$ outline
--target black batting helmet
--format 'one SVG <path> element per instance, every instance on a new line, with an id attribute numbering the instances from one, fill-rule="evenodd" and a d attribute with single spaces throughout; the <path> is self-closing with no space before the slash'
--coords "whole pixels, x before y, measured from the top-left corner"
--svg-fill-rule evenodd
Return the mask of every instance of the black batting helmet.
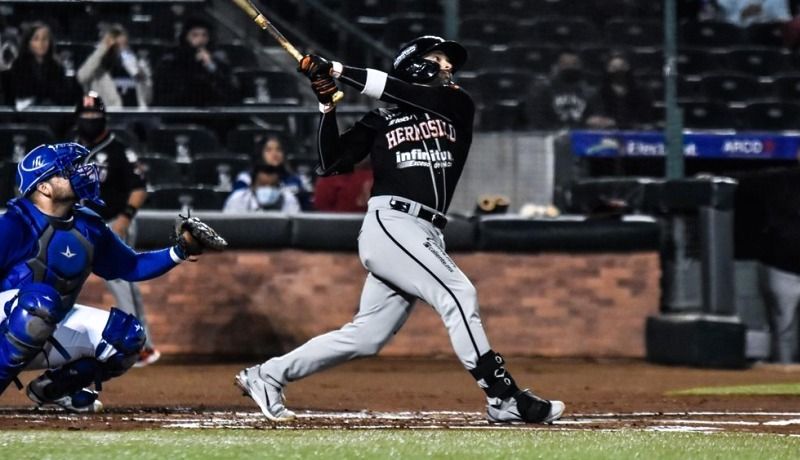
<path id="1" fill-rule="evenodd" d="M 416 38 L 402 45 L 394 60 L 391 75 L 406 81 L 414 83 L 425 83 L 434 79 L 439 71 L 439 65 L 433 62 L 422 59 L 426 54 L 436 50 L 441 51 L 447 56 L 452 66 L 452 73 L 458 71 L 467 60 L 468 54 L 465 48 L 455 41 L 450 41 L 434 35 L 424 35 Z"/>

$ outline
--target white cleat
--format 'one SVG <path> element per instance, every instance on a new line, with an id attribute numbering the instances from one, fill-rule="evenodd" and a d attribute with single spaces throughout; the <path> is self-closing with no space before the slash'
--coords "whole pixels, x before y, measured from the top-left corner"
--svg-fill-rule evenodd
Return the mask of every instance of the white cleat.
<path id="1" fill-rule="evenodd" d="M 526 389 L 520 391 L 513 396 L 506 399 L 490 398 L 487 407 L 487 420 L 494 423 L 512 423 L 516 422 L 529 423 L 549 424 L 561 418 L 565 410 L 565 405 L 562 401 L 554 400 L 548 401 L 540 398 Z"/>
<path id="2" fill-rule="evenodd" d="M 252 398 L 257 404 L 265 416 L 272 421 L 280 422 L 294 420 L 296 417 L 295 413 L 287 409 L 284 404 L 284 398 L 282 389 L 276 381 L 273 385 L 274 380 L 267 381 L 261 377 L 259 370 L 260 366 L 257 365 L 243 370 L 236 375 L 235 379 L 235 383 L 244 393 Z"/>

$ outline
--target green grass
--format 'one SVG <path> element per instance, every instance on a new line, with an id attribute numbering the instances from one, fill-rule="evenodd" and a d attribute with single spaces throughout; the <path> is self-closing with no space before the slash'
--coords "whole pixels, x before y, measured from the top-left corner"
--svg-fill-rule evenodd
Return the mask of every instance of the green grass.
<path id="1" fill-rule="evenodd" d="M 737 386 L 703 387 L 681 390 L 671 391 L 666 394 L 671 395 L 765 395 L 800 395 L 800 383 L 781 383 L 777 384 L 743 385 Z"/>
<path id="2" fill-rule="evenodd" d="M 164 430 L 121 432 L 77 431 L 5 431 L 0 433 L 0 452 L 5 459 L 81 459 L 145 460 L 150 459 L 247 459 L 266 458 L 295 459 L 318 458 L 341 459 L 423 458 L 488 459 L 562 458 L 579 459 L 760 459 L 795 459 L 800 448 L 800 439 L 787 436 L 726 433 L 709 434 L 666 432 L 621 431 L 614 432 L 594 431 L 452 430 L 324 430 L 302 431 L 262 430 Z"/>

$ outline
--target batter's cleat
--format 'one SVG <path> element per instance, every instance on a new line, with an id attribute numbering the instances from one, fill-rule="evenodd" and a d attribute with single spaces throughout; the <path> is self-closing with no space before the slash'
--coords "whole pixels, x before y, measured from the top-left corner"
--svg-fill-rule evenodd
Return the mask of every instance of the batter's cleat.
<path id="1" fill-rule="evenodd" d="M 525 389 L 506 399 L 494 398 L 489 398 L 487 406 L 487 419 L 493 423 L 510 423 L 515 422 L 549 424 L 559 419 L 564 413 L 565 405 L 562 401 L 554 400 L 550 401 L 542 399 Z"/>
<path id="2" fill-rule="evenodd" d="M 283 393 L 282 388 L 279 383 L 268 377 L 268 380 L 261 377 L 259 365 L 242 370 L 235 378 L 235 384 L 243 391 L 245 396 L 250 396 L 257 404 L 265 416 L 272 421 L 280 422 L 292 420 L 296 418 L 295 413 L 287 409 L 284 404 L 285 399 Z"/>
<path id="3" fill-rule="evenodd" d="M 137 361 L 134 363 L 133 367 L 144 367 L 154 363 L 161 357 L 161 353 L 157 349 L 151 348 L 145 348 L 140 351 Z"/>
<path id="4" fill-rule="evenodd" d="M 102 411 L 103 407 L 102 403 L 98 398 L 98 392 L 84 388 L 70 395 L 54 398 L 50 398 L 46 397 L 46 387 L 53 382 L 45 373 L 29 383 L 26 389 L 26 393 L 29 398 L 40 407 L 48 407 L 57 406 L 74 413 L 97 413 Z"/>

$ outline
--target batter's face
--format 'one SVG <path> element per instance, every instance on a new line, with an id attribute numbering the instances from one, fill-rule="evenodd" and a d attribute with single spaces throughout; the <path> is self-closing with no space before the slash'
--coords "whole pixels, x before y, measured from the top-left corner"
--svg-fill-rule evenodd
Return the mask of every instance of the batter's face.
<path id="1" fill-rule="evenodd" d="M 452 71 L 453 67 L 448 57 L 443 51 L 435 50 L 423 56 L 423 59 L 434 62 L 438 63 L 440 67 L 439 78 L 443 81 L 450 81 L 452 78 Z"/>

